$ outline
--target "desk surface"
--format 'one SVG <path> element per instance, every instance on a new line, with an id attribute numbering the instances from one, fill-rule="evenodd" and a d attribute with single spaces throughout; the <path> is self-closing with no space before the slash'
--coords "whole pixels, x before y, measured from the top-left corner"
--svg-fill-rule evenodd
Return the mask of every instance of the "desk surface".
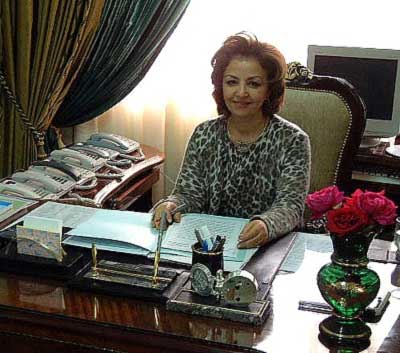
<path id="1" fill-rule="evenodd" d="M 316 273 L 323 264 L 329 261 L 329 253 L 322 254 L 309 251 L 305 253 L 303 264 L 296 273 L 279 274 L 274 281 L 272 293 L 273 307 L 271 315 L 263 326 L 257 327 L 221 320 L 202 318 L 179 313 L 166 311 L 163 305 L 90 293 L 63 287 L 60 283 L 0 273 L 0 342 L 8 342 L 8 347 L 16 347 L 15 352 L 26 352 L 21 347 L 39 347 L 41 352 L 61 351 L 98 352 L 101 348 L 122 352 L 265 352 L 271 353 L 286 352 L 306 353 L 313 352 L 330 352 L 318 340 L 318 325 L 327 315 L 297 310 L 299 300 L 309 300 L 322 301 L 316 285 Z M 378 352 L 398 352 L 400 345 L 400 299 L 393 298 L 380 323 L 369 324 L 372 330 L 371 345 L 365 352 L 377 352 L 380 346 L 386 348 Z M 382 283 L 382 292 L 393 288 L 390 284 L 390 275 L 395 265 L 372 263 L 372 267 L 379 272 Z M 384 340 L 388 335 L 392 337 L 392 341 Z"/>

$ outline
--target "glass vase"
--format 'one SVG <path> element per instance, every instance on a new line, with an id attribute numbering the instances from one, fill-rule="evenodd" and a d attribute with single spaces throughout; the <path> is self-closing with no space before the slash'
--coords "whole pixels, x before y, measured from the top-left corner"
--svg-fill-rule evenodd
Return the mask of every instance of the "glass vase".
<path id="1" fill-rule="evenodd" d="M 380 280 L 378 274 L 367 267 L 368 263 L 367 253 L 372 240 L 376 236 L 376 231 L 361 231 L 341 236 L 331 233 L 331 238 L 334 250 L 331 258 L 331 262 L 323 266 L 319 271 L 317 277 L 317 284 L 323 298 L 333 308 L 333 315 L 329 317 L 320 323 L 320 339 L 329 345 L 336 344 L 363 347 L 368 347 L 371 330 L 360 318 L 361 314 L 377 295 L 380 287 Z"/>

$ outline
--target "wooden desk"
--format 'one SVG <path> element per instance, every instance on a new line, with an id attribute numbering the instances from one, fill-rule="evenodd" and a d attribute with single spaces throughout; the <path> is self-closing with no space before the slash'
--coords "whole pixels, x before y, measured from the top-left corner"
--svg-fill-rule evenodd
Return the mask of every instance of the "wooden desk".
<path id="1" fill-rule="evenodd" d="M 166 311 L 162 305 L 134 300 L 95 294 L 66 288 L 60 283 L 0 273 L 0 342 L 7 345 L 7 352 L 136 352 L 219 352 L 320 353 L 330 352 L 318 341 L 318 325 L 327 315 L 297 310 L 299 300 L 313 300 L 322 301 L 316 285 L 316 274 L 319 268 L 328 261 L 330 254 L 316 255 L 310 252 L 298 271 L 293 274 L 280 274 L 275 279 L 272 292 L 273 306 L 272 313 L 263 326 L 257 327 L 222 320 L 210 319 Z M 369 324 L 372 330 L 371 345 L 365 352 L 375 352 L 398 353 L 400 345 L 400 299 L 391 299 L 391 303 L 381 321 L 376 324 Z M 373 263 L 373 267 L 379 271 L 383 288 L 390 289 L 390 277 L 395 265 Z M 384 340 L 388 335 L 392 338 Z"/>

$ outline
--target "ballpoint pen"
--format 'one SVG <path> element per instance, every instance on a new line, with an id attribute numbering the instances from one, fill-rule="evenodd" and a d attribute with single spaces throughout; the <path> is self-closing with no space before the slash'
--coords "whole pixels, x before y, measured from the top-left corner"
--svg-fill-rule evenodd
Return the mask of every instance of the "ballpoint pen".
<path id="1" fill-rule="evenodd" d="M 153 280 L 153 284 L 157 284 L 157 279 L 160 256 L 161 246 L 163 235 L 163 234 L 167 227 L 167 212 L 163 210 L 161 217 L 159 231 L 158 235 L 157 244 L 154 261 L 154 269 Z"/>
<path id="2" fill-rule="evenodd" d="M 159 268 L 160 254 L 163 236 L 163 235 L 167 228 L 167 212 L 164 210 L 162 213 L 160 223 L 159 231 L 158 235 L 157 244 L 154 261 L 154 271 L 152 281 L 153 279 L 153 285 L 157 283 L 158 270 Z M 172 216 L 176 213 L 181 211 L 185 206 L 185 204 L 182 204 L 170 212 L 171 217 Z"/>

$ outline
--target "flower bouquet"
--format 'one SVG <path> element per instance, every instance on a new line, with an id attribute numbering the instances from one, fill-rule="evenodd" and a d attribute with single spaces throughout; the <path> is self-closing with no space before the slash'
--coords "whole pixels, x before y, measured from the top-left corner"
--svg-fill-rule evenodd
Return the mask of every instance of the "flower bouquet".
<path id="1" fill-rule="evenodd" d="M 396 205 L 381 192 L 363 191 L 358 189 L 348 198 L 335 186 L 330 186 L 307 196 L 306 203 L 312 212 L 312 219 L 322 220 L 322 225 L 331 237 L 334 251 L 331 257 L 332 262 L 325 265 L 319 270 L 317 277 L 317 284 L 323 298 L 333 308 L 333 315 L 320 323 L 320 331 L 322 336 L 331 340 L 350 340 L 355 337 L 359 337 L 367 343 L 371 334 L 369 327 L 363 323 L 359 317 L 363 311 L 375 298 L 380 288 L 380 280 L 376 272 L 368 268 L 368 249 L 373 238 L 381 231 L 383 227 L 394 223 L 396 216 Z"/>

